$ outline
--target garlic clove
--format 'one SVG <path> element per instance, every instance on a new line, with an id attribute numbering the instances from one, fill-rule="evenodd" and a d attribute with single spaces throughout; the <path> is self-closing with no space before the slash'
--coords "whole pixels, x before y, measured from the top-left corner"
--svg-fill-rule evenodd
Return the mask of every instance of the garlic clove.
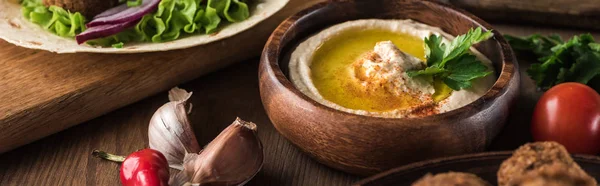
<path id="1" fill-rule="evenodd" d="M 162 106 L 155 112 L 150 121 L 148 132 L 149 142 L 149 147 L 159 151 L 165 155 L 170 166 L 178 169 L 183 170 L 183 160 L 186 153 L 196 153 L 201 151 L 201 148 L 197 141 L 192 127 L 188 118 L 186 108 L 185 106 L 192 93 L 176 87 L 169 91 L 169 97 L 170 101 Z"/>
<path id="2" fill-rule="evenodd" d="M 251 122 L 247 122 L 237 118 L 232 124 L 221 132 L 213 141 L 209 143 L 201 153 L 197 154 L 187 154 L 184 161 L 184 170 L 176 178 L 181 179 L 173 183 L 185 183 L 193 185 L 243 185 L 255 176 L 263 166 L 263 151 L 261 142 L 257 135 L 257 125 Z"/>

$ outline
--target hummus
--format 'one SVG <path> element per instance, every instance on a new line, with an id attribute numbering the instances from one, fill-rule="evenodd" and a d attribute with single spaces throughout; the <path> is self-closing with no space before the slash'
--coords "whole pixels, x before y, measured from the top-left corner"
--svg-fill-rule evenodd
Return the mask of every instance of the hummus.
<path id="1" fill-rule="evenodd" d="M 425 52 L 423 39 L 431 35 L 440 35 L 444 37 L 443 43 L 448 43 L 453 36 L 444 32 L 440 29 L 410 20 L 391 20 L 369 19 L 344 22 L 328 28 L 310 37 L 296 48 L 291 55 L 289 66 L 289 73 L 292 83 L 303 93 L 312 99 L 324 105 L 338 110 L 361 115 L 390 118 L 418 117 L 446 112 L 459 108 L 468 104 L 483 96 L 494 83 L 497 78 L 495 72 L 483 78 L 474 80 L 471 88 L 453 91 L 440 82 L 417 78 L 408 77 L 405 71 L 425 68 Z M 492 71 L 492 62 L 472 47 L 470 51 Z"/>

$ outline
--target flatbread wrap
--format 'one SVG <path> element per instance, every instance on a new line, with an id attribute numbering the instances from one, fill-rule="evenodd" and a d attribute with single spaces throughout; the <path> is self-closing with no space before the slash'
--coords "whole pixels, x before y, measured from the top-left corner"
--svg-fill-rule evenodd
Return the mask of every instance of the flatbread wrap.
<path id="1" fill-rule="evenodd" d="M 8 42 L 22 47 L 45 50 L 57 53 L 74 53 L 81 52 L 104 53 L 135 53 L 163 51 L 187 48 L 212 42 L 227 38 L 250 28 L 273 15 L 287 4 L 289 0 L 124 0 L 0 0 L 0 38 Z"/>

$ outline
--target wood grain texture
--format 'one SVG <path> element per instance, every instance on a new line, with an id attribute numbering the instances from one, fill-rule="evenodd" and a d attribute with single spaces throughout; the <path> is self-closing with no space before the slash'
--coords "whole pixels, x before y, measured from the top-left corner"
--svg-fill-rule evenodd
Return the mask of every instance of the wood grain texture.
<path id="1" fill-rule="evenodd" d="M 147 132 L 148 123 L 154 111 L 168 100 L 165 92 L 107 115 L 2 155 L 0 159 L 0 185 L 119 185 L 118 174 L 118 164 L 97 159 L 90 156 L 92 149 L 99 149 L 120 154 L 126 154 L 148 146 Z M 194 92 L 190 103 L 194 104 L 190 119 L 200 144 L 205 145 L 215 137 L 238 116 L 243 119 L 257 123 L 259 137 L 264 144 L 265 162 L 262 170 L 249 185 L 347 185 L 357 180 L 356 178 L 330 169 L 315 162 L 300 152 L 276 132 L 264 112 L 259 96 L 257 76 L 257 60 L 251 60 L 194 81 L 181 87 Z"/>
<path id="2" fill-rule="evenodd" d="M 519 88 L 519 69 L 514 54 L 501 34 L 487 23 L 470 14 L 430 1 L 412 0 L 353 1 L 349 0 L 336 3 L 320 4 L 293 16 L 282 23 L 274 32 L 264 49 L 259 72 L 261 96 L 266 111 L 274 125 L 281 134 L 320 162 L 340 170 L 359 175 L 370 175 L 411 162 L 439 157 L 484 151 L 501 130 L 508 117 L 508 112 L 514 104 Z M 465 106 L 451 111 L 431 116 L 410 118 L 381 118 L 352 114 L 327 107 L 310 98 L 296 88 L 283 72 L 288 66 L 289 62 L 286 58 L 301 41 L 305 38 L 320 31 L 325 27 L 357 19 L 412 19 L 441 29 L 454 36 L 465 34 L 474 27 L 480 27 L 484 30 L 493 30 L 494 38 L 480 43 L 474 47 L 490 59 L 495 69 L 497 79 L 492 87 L 480 98 Z"/>
<path id="3" fill-rule="evenodd" d="M 600 29 L 600 3 L 596 0 L 441 0 L 449 3 L 467 10 L 488 21 L 499 21 L 515 23 L 564 26 L 565 27 L 573 27 L 587 29 Z"/>
<path id="4" fill-rule="evenodd" d="M 147 129 L 150 118 L 156 109 L 168 101 L 166 92 L 162 92 L 157 95 L 115 111 L 30 144 L 0 155 L 0 185 L 7 186 L 36 185 L 119 185 L 118 164 L 97 159 L 90 157 L 91 150 L 100 149 L 119 154 L 126 154 L 147 147 Z M 194 105 L 194 110 L 190 117 L 200 144 L 206 144 L 238 116 L 258 124 L 259 136 L 265 146 L 265 163 L 261 172 L 247 185 L 306 185 L 315 186 L 348 185 L 360 178 L 337 171 L 318 163 L 307 156 L 276 132 L 264 111 L 259 96 L 257 72 L 259 60 L 255 59 L 241 63 L 208 75 L 181 86 L 195 92 L 191 100 Z M 489 150 L 512 150 L 530 140 L 528 122 L 537 93 L 533 87 L 524 87 L 518 100 L 519 104 L 514 109 L 505 129 L 494 142 Z M 552 29 L 536 27 L 519 27 L 503 25 L 494 25 L 494 27 L 503 33 L 518 35 L 559 33 L 566 38 L 586 31 Z M 527 76 L 522 76 L 523 84 L 532 84 Z M 594 33 L 595 37 L 600 39 L 600 33 Z M 523 59 L 520 66 L 527 66 Z"/>
<path id="5" fill-rule="evenodd" d="M 187 49 L 156 53 L 122 55 L 81 53 L 75 54 L 59 54 L 22 48 L 0 41 L 0 98 L 0 153 L 44 137 L 137 101 L 161 91 L 166 90 L 177 84 L 188 81 L 209 72 L 259 55 L 267 38 L 273 29 L 286 17 L 309 5 L 312 1 L 294 0 L 274 16 L 249 30 L 227 39 L 209 44 Z"/>

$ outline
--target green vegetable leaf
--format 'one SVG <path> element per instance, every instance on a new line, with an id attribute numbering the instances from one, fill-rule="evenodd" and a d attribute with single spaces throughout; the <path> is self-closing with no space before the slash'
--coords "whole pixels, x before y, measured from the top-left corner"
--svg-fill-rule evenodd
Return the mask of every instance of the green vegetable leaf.
<path id="1" fill-rule="evenodd" d="M 140 22 L 135 27 L 136 31 L 143 35 L 144 40 L 149 40 L 153 42 L 160 42 L 171 41 L 180 38 L 183 33 L 192 34 L 196 32 L 212 33 L 217 31 L 218 26 L 223 24 L 225 20 L 229 22 L 236 22 L 244 20 L 249 17 L 249 8 L 245 3 L 235 0 L 208 0 L 205 5 L 201 0 L 161 0 L 158 10 L 154 13 L 144 16 Z"/>
<path id="2" fill-rule="evenodd" d="M 511 36 L 507 38 L 514 49 L 519 51 L 533 53 L 538 57 L 539 63 L 532 64 L 527 71 L 528 75 L 535 81 L 537 86 L 542 89 L 548 89 L 555 85 L 565 82 L 577 82 L 587 84 L 596 90 L 600 90 L 600 60 L 600 44 L 595 43 L 593 36 L 590 34 L 584 34 L 576 36 L 565 42 L 556 35 L 545 37 L 535 34 L 524 39 Z"/>
<path id="3" fill-rule="evenodd" d="M 594 52 L 588 52 L 581 56 L 577 59 L 575 64 L 572 65 L 567 75 L 567 79 L 577 82 L 587 84 L 595 77 L 600 76 L 600 53 Z"/>
<path id="4" fill-rule="evenodd" d="M 492 73 L 492 71 L 488 71 L 486 66 L 473 55 L 469 53 L 469 50 L 472 45 L 488 39 L 492 37 L 492 31 L 483 32 L 481 28 L 469 30 L 467 34 L 458 36 L 447 45 L 442 41 L 442 36 L 432 35 L 424 39 L 426 48 L 427 68 L 420 70 L 408 71 L 407 74 L 410 77 L 416 77 L 423 76 L 429 79 L 440 79 L 447 85 L 454 90 L 458 90 L 471 87 L 473 80 L 484 77 Z"/>
<path id="5" fill-rule="evenodd" d="M 129 7 L 133 7 L 140 6 L 142 4 L 142 0 L 127 0 L 127 6 Z"/>
<path id="6" fill-rule="evenodd" d="M 545 61 L 540 64 L 533 64 L 527 71 L 531 78 L 536 82 L 537 86 L 543 89 L 547 89 L 555 85 L 557 81 L 564 82 L 564 80 L 558 79 L 565 76 L 559 76 L 561 72 L 561 68 L 565 62 L 568 62 L 569 54 L 568 50 L 574 45 L 578 43 L 578 39 L 572 39 L 566 43 L 560 44 L 555 46 L 551 48 L 552 55 L 545 57 L 539 59 Z"/>
<path id="7" fill-rule="evenodd" d="M 250 15 L 248 5 L 242 1 L 238 0 L 210 0 L 206 1 L 200 0 L 163 0 L 159 3 L 157 11 L 147 14 L 132 28 L 111 36 L 86 42 L 91 45 L 108 46 L 120 46 L 120 43 L 124 43 L 137 41 L 146 42 L 163 42 L 175 40 L 185 36 L 187 34 L 195 34 L 199 32 L 205 34 L 217 32 L 218 27 L 228 22 L 238 22 L 247 19 Z M 23 16 L 32 22 L 37 24 L 49 31 L 57 35 L 71 38 L 84 31 L 86 22 L 85 17 L 78 13 L 71 13 L 59 7 L 45 7 L 41 0 L 21 0 Z M 128 6 L 139 6 L 143 0 L 124 0 L 123 3 L 127 3 Z"/>
<path id="8" fill-rule="evenodd" d="M 446 68 L 450 73 L 446 78 L 458 81 L 470 82 L 472 80 L 490 75 L 493 72 L 487 71 L 488 67 L 481 63 L 473 54 L 466 53 L 459 57 L 450 61 L 446 64 Z"/>
<path id="9" fill-rule="evenodd" d="M 593 50 L 596 52 L 600 52 L 600 43 L 589 43 L 589 44 L 588 46 Z"/>
<path id="10" fill-rule="evenodd" d="M 88 41 L 87 44 L 94 46 L 101 46 L 117 48 L 123 48 L 125 43 L 134 41 L 138 41 L 143 40 L 138 37 L 142 37 L 133 29 L 129 29 L 109 37 L 102 38 Z"/>
<path id="11" fill-rule="evenodd" d="M 446 47 L 444 43 L 442 43 L 442 36 L 432 35 L 431 36 L 424 39 L 426 50 L 427 65 L 431 67 L 432 66 L 436 66 L 443 61 L 444 55 L 444 50 Z"/>
<path id="12" fill-rule="evenodd" d="M 123 44 L 124 46 L 123 42 L 119 42 L 119 43 L 112 44 L 112 47 L 115 48 L 123 48 Z"/>
<path id="13" fill-rule="evenodd" d="M 433 76 L 433 75 L 446 72 L 447 71 L 443 69 L 436 66 L 431 66 L 422 70 L 414 71 L 408 71 L 407 74 L 409 77 L 413 77 L 425 75 Z"/>
<path id="14" fill-rule="evenodd" d="M 85 30 L 85 24 L 86 20 L 84 16 L 79 13 L 72 13 L 65 10 L 59 7 L 55 6 L 45 7 L 40 0 L 22 0 L 22 12 L 24 17 L 30 21 L 41 26 L 46 30 L 55 34 L 62 37 L 73 37 L 78 34 Z"/>
<path id="15" fill-rule="evenodd" d="M 197 21 L 203 25 L 204 25 L 205 31 L 206 34 L 215 32 L 217 28 L 221 21 L 221 19 L 218 15 L 218 10 L 210 6 L 207 6 L 204 15 L 200 16 L 200 17 Z"/>
<path id="16" fill-rule="evenodd" d="M 444 78 L 443 80 L 444 84 L 445 84 L 449 87 L 454 90 L 458 90 L 468 88 L 470 88 L 472 85 L 470 81 L 458 81 L 448 78 Z"/>
<path id="17" fill-rule="evenodd" d="M 520 38 L 508 35 L 505 35 L 505 37 L 510 44 L 514 50 L 522 52 L 531 52 L 539 56 L 546 56 L 551 54 L 551 48 L 557 45 L 564 43 L 563 39 L 558 35 L 552 35 L 548 37 L 544 37 L 538 34 L 534 34 L 526 38 Z"/>
<path id="18" fill-rule="evenodd" d="M 487 71 L 487 66 L 483 65 L 473 54 L 466 53 L 457 58 L 453 59 L 446 64 L 446 69 L 450 73 L 442 79 L 451 89 L 458 90 L 466 88 L 470 88 L 472 85 L 471 81 L 478 78 L 484 77 L 492 73 L 491 71 Z"/>
<path id="19" fill-rule="evenodd" d="M 224 15 L 228 21 L 233 22 L 239 22 L 244 20 L 248 18 L 249 16 L 248 8 L 247 4 L 238 0 L 233 0 L 229 1 L 226 1 L 227 5 L 224 11 Z"/>
<path id="20" fill-rule="evenodd" d="M 444 54 L 444 58 L 441 63 L 441 67 L 448 61 L 453 59 L 461 55 L 467 51 L 472 45 L 488 39 L 492 37 L 491 31 L 483 32 L 481 28 L 474 29 L 476 30 L 470 29 L 467 34 L 456 37 L 450 44 L 450 45 L 445 48 Z"/>

